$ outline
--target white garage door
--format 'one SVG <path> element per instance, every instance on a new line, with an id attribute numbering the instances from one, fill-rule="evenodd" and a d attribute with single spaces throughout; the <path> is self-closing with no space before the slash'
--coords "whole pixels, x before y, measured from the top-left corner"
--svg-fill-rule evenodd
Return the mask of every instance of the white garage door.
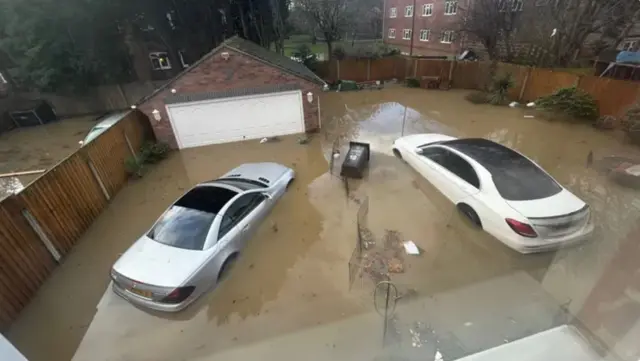
<path id="1" fill-rule="evenodd" d="M 206 145 L 304 132 L 304 121 L 301 91 L 295 91 L 246 96 L 166 105 L 179 148 L 186 148 Z"/>

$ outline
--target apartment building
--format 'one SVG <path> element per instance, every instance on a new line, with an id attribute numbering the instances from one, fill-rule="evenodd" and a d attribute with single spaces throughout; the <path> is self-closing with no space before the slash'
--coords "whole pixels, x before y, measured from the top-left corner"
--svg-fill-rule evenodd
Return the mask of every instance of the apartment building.
<path id="1" fill-rule="evenodd" d="M 468 0 L 385 0 L 383 25 L 384 33 L 384 43 L 397 48 L 405 55 L 420 56 L 448 57 L 459 55 L 462 50 L 462 37 L 457 34 L 461 15 L 459 6 L 466 4 Z"/>

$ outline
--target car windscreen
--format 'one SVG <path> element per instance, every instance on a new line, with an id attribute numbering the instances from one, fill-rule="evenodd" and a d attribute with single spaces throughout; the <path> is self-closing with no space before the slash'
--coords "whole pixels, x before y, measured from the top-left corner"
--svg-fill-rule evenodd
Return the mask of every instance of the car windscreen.
<path id="1" fill-rule="evenodd" d="M 505 200 L 520 201 L 532 200 L 546 198 L 559 193 L 562 189 L 555 180 L 526 158 L 514 159 L 512 163 L 498 168 L 489 169 L 497 189 L 500 194 Z"/>
<path id="2" fill-rule="evenodd" d="M 253 189 L 264 188 L 268 187 L 265 184 L 255 181 L 247 179 L 231 178 L 222 178 L 224 179 L 219 179 L 214 182 L 230 185 L 238 188 L 239 189 L 244 191 Z"/>
<path id="3" fill-rule="evenodd" d="M 197 250 L 202 250 L 208 233 L 216 214 L 175 205 L 164 213 L 147 235 L 150 238 L 157 242 L 170 246 L 184 249 Z"/>

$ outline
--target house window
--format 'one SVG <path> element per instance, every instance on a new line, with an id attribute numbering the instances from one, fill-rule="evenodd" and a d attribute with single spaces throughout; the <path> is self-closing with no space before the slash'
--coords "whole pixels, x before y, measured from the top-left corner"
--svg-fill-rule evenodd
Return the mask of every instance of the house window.
<path id="1" fill-rule="evenodd" d="M 397 16 L 397 8 L 393 7 L 394 8 L 390 8 L 390 18 L 396 18 Z"/>
<path id="2" fill-rule="evenodd" d="M 403 39 L 405 40 L 409 40 L 411 39 L 412 31 L 411 29 L 403 29 Z"/>
<path id="3" fill-rule="evenodd" d="M 422 16 L 431 16 L 433 11 L 433 4 L 424 4 L 422 7 Z"/>
<path id="4" fill-rule="evenodd" d="M 523 0 L 502 0 L 500 1 L 499 10 L 501 12 L 505 12 L 510 9 L 510 11 L 516 12 L 517 11 L 522 11 L 523 9 Z"/>
<path id="5" fill-rule="evenodd" d="M 185 61 L 185 57 L 184 50 L 179 50 L 178 53 L 179 59 L 183 68 L 185 68 L 189 67 L 189 64 Z"/>
<path id="6" fill-rule="evenodd" d="M 420 32 L 420 41 L 429 41 L 430 35 L 430 30 L 428 29 L 421 29 Z"/>
<path id="7" fill-rule="evenodd" d="M 637 40 L 627 40 L 622 43 L 621 51 L 634 51 L 634 49 L 636 49 Z"/>
<path id="8" fill-rule="evenodd" d="M 153 52 L 148 55 L 152 64 L 153 69 L 156 70 L 165 70 L 172 69 L 170 62 L 170 61 L 166 52 Z"/>
<path id="9" fill-rule="evenodd" d="M 411 5 L 405 7 L 405 17 L 412 17 L 413 15 L 413 6 Z"/>
<path id="10" fill-rule="evenodd" d="M 392 39 L 395 39 L 396 35 L 396 33 L 395 28 L 390 28 L 388 31 L 388 37 Z"/>
<path id="11" fill-rule="evenodd" d="M 448 30 L 442 32 L 440 43 L 452 43 L 454 38 L 454 31 Z"/>
<path id="12" fill-rule="evenodd" d="M 455 15 L 457 12 L 457 1 L 446 1 L 445 4 L 445 9 L 444 14 L 447 15 Z"/>

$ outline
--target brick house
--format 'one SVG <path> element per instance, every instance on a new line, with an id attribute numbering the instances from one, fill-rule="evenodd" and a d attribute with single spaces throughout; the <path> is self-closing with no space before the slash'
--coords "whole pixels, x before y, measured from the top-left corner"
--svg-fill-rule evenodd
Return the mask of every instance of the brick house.
<path id="1" fill-rule="evenodd" d="M 324 81 L 303 65 L 237 36 L 227 40 L 152 94 L 137 102 L 137 107 L 148 116 L 157 139 L 168 143 L 174 148 L 186 148 L 218 143 L 313 131 L 319 128 L 319 94 L 325 85 Z"/>
<path id="2" fill-rule="evenodd" d="M 403 54 L 417 56 L 451 57 L 459 54 L 462 50 L 460 38 L 456 32 L 460 18 L 460 6 L 469 2 L 466 0 L 460 1 L 450 0 L 385 0 L 383 24 L 384 33 L 383 35 L 384 43 L 399 49 Z"/>

